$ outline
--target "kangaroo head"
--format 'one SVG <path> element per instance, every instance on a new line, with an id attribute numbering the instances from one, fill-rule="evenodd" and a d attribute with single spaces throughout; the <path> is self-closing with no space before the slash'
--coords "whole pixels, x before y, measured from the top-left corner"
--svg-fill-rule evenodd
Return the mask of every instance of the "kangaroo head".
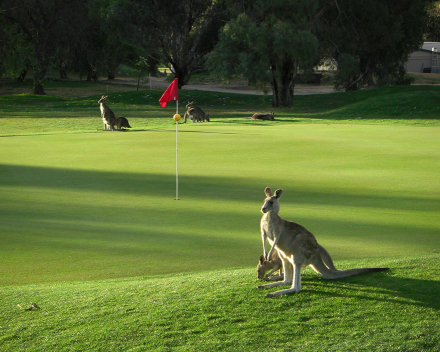
<path id="1" fill-rule="evenodd" d="M 196 106 L 194 102 L 188 102 L 188 105 L 187 103 L 186 108 L 195 107 Z"/>
<path id="2" fill-rule="evenodd" d="M 105 101 L 108 96 L 105 96 L 103 95 L 98 102 L 99 104 L 104 103 L 105 103 Z"/>
<path id="3" fill-rule="evenodd" d="M 261 255 L 259 259 L 259 262 L 257 266 L 257 278 L 260 280 L 262 280 L 266 274 L 267 271 L 273 268 L 272 262 L 265 260 L 264 255 Z"/>
<path id="4" fill-rule="evenodd" d="M 262 213 L 266 213 L 270 211 L 273 211 L 278 212 L 279 208 L 279 204 L 278 200 L 281 196 L 283 191 L 281 190 L 283 189 L 277 189 L 273 195 L 272 194 L 270 187 L 266 187 L 265 191 L 266 197 L 266 198 L 263 205 L 261 209 Z"/>

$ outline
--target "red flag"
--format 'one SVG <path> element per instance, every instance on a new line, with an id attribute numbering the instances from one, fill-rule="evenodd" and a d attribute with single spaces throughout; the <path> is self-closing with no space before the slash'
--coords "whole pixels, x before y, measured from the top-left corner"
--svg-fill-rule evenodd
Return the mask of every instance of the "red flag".
<path id="1" fill-rule="evenodd" d="M 168 102 L 169 102 L 173 100 L 178 100 L 178 80 L 176 77 L 166 90 L 162 96 L 159 100 L 159 102 L 162 108 L 164 108 Z"/>

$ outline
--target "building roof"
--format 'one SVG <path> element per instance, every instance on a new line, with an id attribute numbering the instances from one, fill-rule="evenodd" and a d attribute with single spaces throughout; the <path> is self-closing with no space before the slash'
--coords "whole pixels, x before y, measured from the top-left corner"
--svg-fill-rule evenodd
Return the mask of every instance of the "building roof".
<path id="1" fill-rule="evenodd" d="M 440 42 L 424 42 L 420 50 L 427 51 L 432 51 L 434 47 L 438 52 L 440 52 Z"/>

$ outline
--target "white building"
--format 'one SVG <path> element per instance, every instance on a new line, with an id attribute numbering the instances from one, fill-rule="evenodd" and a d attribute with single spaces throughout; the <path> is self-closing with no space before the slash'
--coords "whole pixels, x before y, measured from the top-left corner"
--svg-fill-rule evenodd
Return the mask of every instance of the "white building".
<path id="1" fill-rule="evenodd" d="M 419 50 L 411 54 L 408 60 L 404 65 L 407 72 L 419 73 L 428 72 L 436 73 L 440 73 L 439 67 L 438 56 L 440 52 L 440 42 L 425 42 Z"/>

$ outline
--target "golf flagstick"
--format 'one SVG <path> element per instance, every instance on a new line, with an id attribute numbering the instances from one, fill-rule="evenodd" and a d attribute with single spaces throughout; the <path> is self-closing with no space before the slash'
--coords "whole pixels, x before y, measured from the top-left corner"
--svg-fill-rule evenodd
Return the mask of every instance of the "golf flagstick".
<path id="1" fill-rule="evenodd" d="M 178 113 L 178 80 L 176 77 L 159 100 L 160 105 L 164 108 L 168 102 L 172 100 L 176 100 L 176 113 L 173 118 L 176 122 L 176 200 L 178 200 L 178 143 L 178 127 L 179 121 L 181 117 Z"/>
<path id="2" fill-rule="evenodd" d="M 174 115 L 174 119 L 176 122 L 176 200 L 179 200 L 178 193 L 178 128 L 180 117 L 180 116 L 178 113 L 178 99 L 176 102 L 176 114 Z"/>

